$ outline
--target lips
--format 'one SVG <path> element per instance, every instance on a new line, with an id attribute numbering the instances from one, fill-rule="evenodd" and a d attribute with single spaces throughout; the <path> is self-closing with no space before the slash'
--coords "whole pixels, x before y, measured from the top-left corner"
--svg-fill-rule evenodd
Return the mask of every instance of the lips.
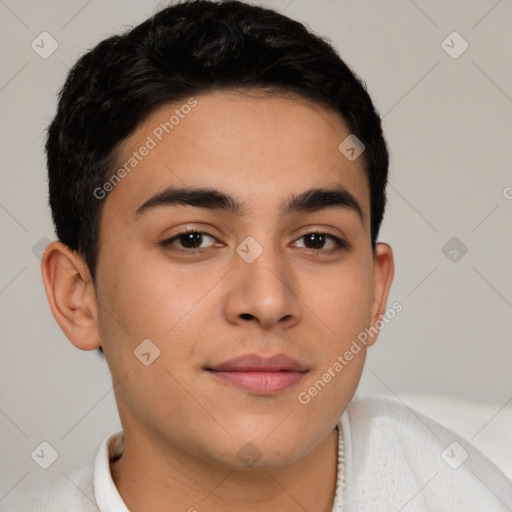
<path id="1" fill-rule="evenodd" d="M 265 358 L 255 354 L 248 354 L 227 361 L 208 369 L 214 371 L 251 371 L 268 372 L 287 371 L 304 372 L 309 370 L 292 358 L 283 354 L 277 354 L 269 358 Z"/>
<path id="2" fill-rule="evenodd" d="M 284 354 L 278 354 L 266 359 L 256 354 L 248 354 L 227 361 L 212 367 L 204 368 L 216 379 L 257 395 L 275 395 L 297 384 L 305 375 L 310 370 L 294 359 Z"/>

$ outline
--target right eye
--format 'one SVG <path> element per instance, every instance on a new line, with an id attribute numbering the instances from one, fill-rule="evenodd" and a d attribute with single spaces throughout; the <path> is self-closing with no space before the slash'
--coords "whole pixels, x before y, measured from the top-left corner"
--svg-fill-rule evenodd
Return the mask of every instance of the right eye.
<path id="1" fill-rule="evenodd" d="M 216 244 L 203 245 L 205 238 L 209 238 L 216 242 L 216 239 L 211 235 L 205 232 L 188 230 L 180 233 L 168 239 L 162 241 L 160 245 L 171 251 L 193 254 L 197 252 L 203 252 L 196 249 L 203 249 L 212 246 Z M 181 248 L 176 247 L 175 244 L 180 244 Z"/>

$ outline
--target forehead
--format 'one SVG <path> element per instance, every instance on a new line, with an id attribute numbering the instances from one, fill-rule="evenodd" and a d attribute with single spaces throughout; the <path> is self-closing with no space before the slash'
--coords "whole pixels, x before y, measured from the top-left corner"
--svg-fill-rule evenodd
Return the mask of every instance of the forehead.
<path id="1" fill-rule="evenodd" d="M 225 190 L 251 208 L 268 209 L 273 202 L 282 202 L 283 196 L 296 195 L 308 189 L 342 185 L 357 198 L 364 212 L 369 212 L 369 190 L 362 157 L 350 162 L 337 147 L 350 134 L 345 123 L 339 114 L 295 95 L 267 95 L 255 92 L 239 91 L 216 91 L 202 94 L 159 107 L 139 125 L 135 132 L 119 146 L 115 170 L 124 169 L 123 176 L 110 193 L 109 203 L 116 203 L 118 209 L 138 207 L 145 199 L 169 186 L 210 187 Z"/>

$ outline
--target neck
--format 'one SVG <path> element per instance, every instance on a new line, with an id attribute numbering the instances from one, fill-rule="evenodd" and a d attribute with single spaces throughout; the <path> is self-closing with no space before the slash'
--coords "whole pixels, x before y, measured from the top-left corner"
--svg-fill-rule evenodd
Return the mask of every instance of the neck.
<path id="1" fill-rule="evenodd" d="M 241 470 L 207 462 L 175 448 L 164 452 L 156 446 L 139 439 L 135 440 L 125 435 L 125 450 L 121 458 L 111 464 L 112 478 L 123 500 L 131 512 L 141 512 L 149 510 L 165 510 L 169 512 L 187 511 L 232 512 L 243 510 L 247 512 L 266 512 L 273 509 L 288 512 L 299 510 L 307 510 L 313 512 L 331 512 L 336 489 L 338 450 L 338 431 L 334 429 L 323 441 L 303 458 L 290 466 L 275 468 Z"/>

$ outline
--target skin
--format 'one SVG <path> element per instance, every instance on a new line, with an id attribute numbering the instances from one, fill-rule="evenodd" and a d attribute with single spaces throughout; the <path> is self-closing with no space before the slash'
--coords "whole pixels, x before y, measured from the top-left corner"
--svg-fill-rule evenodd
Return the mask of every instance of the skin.
<path id="1" fill-rule="evenodd" d="M 392 251 L 386 243 L 371 247 L 369 189 L 361 157 L 350 162 L 337 148 L 349 133 L 340 115 L 293 96 L 217 91 L 196 96 L 197 104 L 106 197 L 100 225 L 100 248 L 95 286 L 82 257 L 59 242 L 49 244 L 42 261 L 43 279 L 52 312 L 69 340 L 82 351 L 102 347 L 113 377 L 115 396 L 125 436 L 125 454 L 112 465 L 113 479 L 131 512 L 148 510 L 251 511 L 330 511 L 334 500 L 337 458 L 336 423 L 355 392 L 367 353 L 365 347 L 305 406 L 296 397 L 311 386 L 347 350 L 360 332 L 374 324 L 384 313 L 394 270 Z M 203 369 L 249 352 L 265 357 L 284 352 L 310 369 L 301 382 L 275 395 L 257 395 L 216 379 Z M 246 204 L 243 214 L 186 205 L 163 205 L 138 216 L 134 213 L 146 200 L 169 186 L 214 187 Z M 359 202 L 363 219 L 350 207 L 330 207 L 311 212 L 279 213 L 283 200 L 312 188 L 342 186 Z M 117 156 L 119 166 L 141 147 L 158 124 L 168 119 L 179 105 L 166 105 L 156 110 L 121 146 Z M 158 244 L 188 229 L 208 233 L 194 254 L 176 239 L 171 245 L 181 253 Z M 235 250 L 248 235 L 254 238 L 264 251 L 254 262 L 246 263 Z M 149 339 L 162 351 L 149 367 L 132 354 L 143 339 Z M 335 245 L 328 237 L 320 245 L 307 244 L 307 232 L 327 233 L 345 239 L 349 247 L 328 254 Z M 250 468 L 236 454 L 250 441 L 262 455 Z"/>

